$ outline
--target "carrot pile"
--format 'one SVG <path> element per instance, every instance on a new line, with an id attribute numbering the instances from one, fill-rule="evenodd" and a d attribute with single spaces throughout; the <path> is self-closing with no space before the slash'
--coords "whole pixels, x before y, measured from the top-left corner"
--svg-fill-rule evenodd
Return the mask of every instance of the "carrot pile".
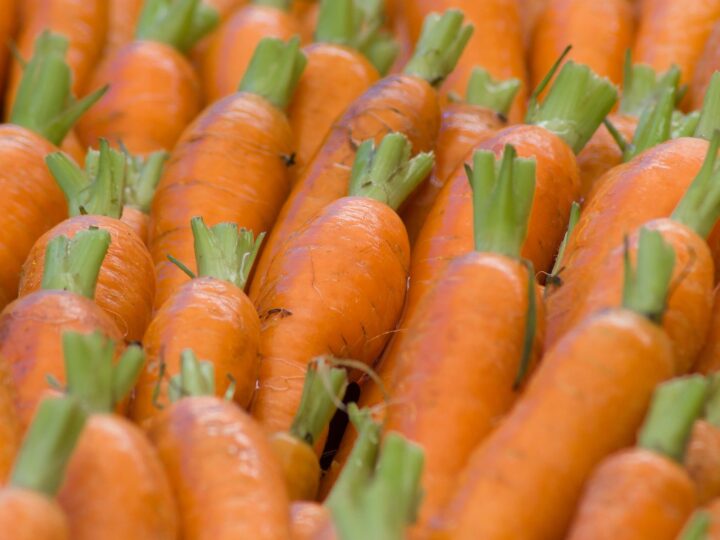
<path id="1" fill-rule="evenodd" d="M 0 338 L 0 537 L 15 540 L 720 540 L 720 0 L 14 0 L 0 0 Z"/>

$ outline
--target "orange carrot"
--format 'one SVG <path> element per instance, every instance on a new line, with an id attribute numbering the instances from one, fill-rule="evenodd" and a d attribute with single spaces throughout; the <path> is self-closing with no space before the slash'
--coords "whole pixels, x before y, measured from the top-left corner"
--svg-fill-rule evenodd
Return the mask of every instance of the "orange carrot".
<path id="1" fill-rule="evenodd" d="M 331 540 L 335 534 L 334 528 L 331 523 L 331 515 L 329 509 L 325 506 L 315 502 L 303 501 L 296 501 L 291 503 L 290 508 L 291 523 L 290 540 Z"/>
<path id="2" fill-rule="evenodd" d="M 133 41 L 136 27 L 142 11 L 145 0 L 109 0 L 108 14 L 109 20 L 106 47 L 104 54 L 106 56 L 125 45 Z"/>
<path id="3" fill-rule="evenodd" d="M 720 380 L 716 374 L 709 378 L 710 386 L 709 395 L 704 408 L 702 418 L 695 421 L 685 455 L 684 464 L 695 486 L 696 498 L 697 503 L 701 505 L 707 504 L 720 495 L 720 419 L 718 415 L 718 399 L 720 395 L 718 391 Z"/>
<path id="4" fill-rule="evenodd" d="M 149 426 L 148 436 L 155 446 L 177 500 L 181 537 L 186 540 L 230 538 L 276 539 L 289 538 L 289 504 L 281 469 L 275 459 L 272 448 L 263 431 L 247 414 L 232 402 L 215 397 L 213 366 L 208 362 L 198 362 L 190 349 L 183 352 L 181 372 L 172 381 L 174 403 L 158 415 Z"/>
<path id="5" fill-rule="evenodd" d="M 712 315 L 709 330 L 705 339 L 704 346 L 698 357 L 693 370 L 705 374 L 712 374 L 720 371 L 720 287 L 715 289 L 713 296 L 713 302 Z"/>
<path id="6" fill-rule="evenodd" d="M 690 84 L 690 109 L 695 110 L 701 108 L 713 74 L 720 69 L 720 20 L 714 24 L 712 31 L 706 42 L 702 53 L 698 60 L 692 80 Z"/>
<path id="7" fill-rule="evenodd" d="M 98 333 L 84 335 L 68 331 L 62 336 L 68 392 L 80 401 L 90 416 L 67 467 L 66 477 L 58 494 L 58 500 L 68 518 L 71 537 L 75 540 L 107 539 L 168 540 L 177 538 L 177 517 L 172 493 L 161 464 L 152 446 L 138 427 L 112 411 L 132 388 L 143 362 L 142 349 L 136 345 L 127 348 L 116 364 L 114 360 L 115 344 Z"/>
<path id="8" fill-rule="evenodd" d="M 637 268 L 628 267 L 624 307 L 599 313 L 572 330 L 547 353 L 518 403 L 489 437 L 476 449 L 460 479 L 454 498 L 442 514 L 433 521 L 433 538 L 523 538 L 528 540 L 563 537 L 585 482 L 596 465 L 608 455 L 630 444 L 641 422 L 655 386 L 672 375 L 676 368 L 669 341 L 663 331 L 652 321 L 661 318 L 673 266 L 673 252 L 657 232 L 645 231 L 641 236 Z"/>
<path id="9" fill-rule="evenodd" d="M 238 405 L 244 408 L 248 407 L 255 388 L 259 363 L 260 322 L 256 310 L 243 291 L 245 283 L 264 235 L 254 238 L 252 232 L 237 227 L 234 223 L 221 223 L 208 228 L 199 216 L 191 221 L 198 272 L 194 278 L 177 289 L 156 313 L 143 338 L 143 343 L 148 359 L 135 390 L 131 416 L 139 423 L 157 414 L 156 402 L 165 402 L 169 388 L 162 379 L 165 374 L 176 375 L 180 368 L 180 353 L 188 347 L 204 357 L 213 359 L 216 373 L 215 388 L 223 394 L 231 383 Z"/>
<path id="10" fill-rule="evenodd" d="M 158 187 L 151 210 L 150 245 L 156 267 L 157 287 L 155 306 L 159 309 L 173 292 L 187 280 L 187 276 L 165 258 L 170 254 L 182 261 L 192 261 L 193 247 L 190 218 L 200 215 L 211 225 L 225 221 L 233 222 L 258 234 L 270 229 L 289 189 L 288 161 L 292 153 L 292 135 L 284 111 L 306 62 L 299 50 L 299 41 L 295 39 L 286 44 L 278 40 L 268 38 L 260 43 L 238 92 L 212 105 L 188 127 L 172 154 Z"/>
<path id="11" fill-rule="evenodd" d="M 0 41 L 3 45 L 0 55 L 0 89 L 4 92 L 8 74 L 8 68 L 10 60 L 10 52 L 5 44 L 9 43 L 15 33 L 18 21 L 20 9 L 16 0 L 3 0 L 0 4 Z"/>
<path id="12" fill-rule="evenodd" d="M 376 150 L 372 138 L 360 145 L 350 181 L 349 196 L 331 203 L 287 240 L 269 266 L 266 280 L 258 293 L 256 305 L 262 321 L 260 351 L 262 358 L 257 392 L 252 408 L 253 415 L 271 432 L 288 429 L 300 401 L 302 381 L 309 361 L 318 355 L 331 354 L 340 358 L 350 358 L 368 364 L 372 363 L 382 350 L 399 317 L 405 296 L 409 250 L 407 235 L 395 210 L 427 174 L 434 163 L 431 155 L 421 154 L 410 160 L 411 144 L 401 133 L 386 136 Z M 356 260 L 355 264 L 347 267 L 348 260 Z M 338 280 L 340 270 L 344 278 Z"/>
<path id="13" fill-rule="evenodd" d="M 678 537 L 678 540 L 718 540 L 720 537 L 720 499 L 716 499 L 704 507 L 698 509 L 688 521 L 682 532 Z"/>
<path id="14" fill-rule="evenodd" d="M 692 482 L 682 463 L 694 420 L 700 415 L 707 392 L 709 382 L 701 376 L 696 375 L 682 379 L 676 379 L 662 384 L 655 390 L 649 412 L 639 433 L 636 447 L 618 452 L 605 459 L 595 470 L 586 485 L 568 536 L 568 540 L 607 538 L 630 540 L 644 538 L 660 540 L 674 540 L 695 506 L 695 495 Z"/>

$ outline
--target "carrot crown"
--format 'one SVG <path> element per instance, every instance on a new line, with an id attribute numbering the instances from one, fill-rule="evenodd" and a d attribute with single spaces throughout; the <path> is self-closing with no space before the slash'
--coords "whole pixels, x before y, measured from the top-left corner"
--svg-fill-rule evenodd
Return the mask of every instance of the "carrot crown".
<path id="1" fill-rule="evenodd" d="M 239 87 L 239 91 L 253 93 L 266 99 L 279 109 L 285 109 L 288 105 L 307 62 L 305 55 L 300 51 L 300 41 L 298 37 L 293 37 L 287 43 L 275 38 L 263 38 L 257 46 L 252 58 Z"/>
<path id="2" fill-rule="evenodd" d="M 292 3 L 292 0 L 253 0 L 251 4 L 258 6 L 264 6 L 276 8 L 283 11 L 289 11 L 290 7 Z"/>
<path id="3" fill-rule="evenodd" d="M 711 540 L 711 536 L 709 535 L 711 522 L 711 517 L 709 511 L 702 509 L 697 509 L 689 520 L 678 537 L 678 540 Z"/>
<path id="4" fill-rule="evenodd" d="M 10 116 L 10 123 L 27 128 L 44 137 L 54 144 L 59 145 L 67 133 L 84 112 L 92 106 L 107 91 L 107 85 L 80 100 L 75 100 L 71 92 L 72 72 L 64 59 L 69 45 L 68 39 L 61 35 L 44 31 L 35 41 L 33 56 L 25 66 L 15 101 Z"/>
<path id="5" fill-rule="evenodd" d="M 634 116 L 638 116 L 651 104 L 668 89 L 678 90 L 680 78 L 680 70 L 675 64 L 665 72 L 658 74 L 651 66 L 644 64 L 632 64 L 631 53 L 629 49 L 625 57 L 622 94 L 620 99 L 619 108 L 620 113 Z"/>
<path id="6" fill-rule="evenodd" d="M 184 349 L 181 354 L 181 366 L 180 373 L 170 378 L 168 389 L 168 396 L 171 402 L 175 402 L 185 397 L 206 396 L 215 395 L 214 366 L 212 362 L 204 361 L 199 361 L 191 349 Z M 234 391 L 233 384 L 229 391 L 230 394 Z"/>
<path id="7" fill-rule="evenodd" d="M 373 421 L 368 410 L 361 411 L 352 403 L 349 407 L 349 416 L 358 433 L 358 438 L 343 470 L 325 503 L 330 510 L 339 537 L 345 540 L 357 540 L 369 538 L 380 540 L 394 540 L 403 538 L 407 525 L 415 521 L 417 508 L 421 498 L 420 480 L 424 459 L 423 450 L 397 433 L 387 434 L 380 450 L 380 424 Z"/>
<path id="8" fill-rule="evenodd" d="M 252 231 L 243 228 L 239 229 L 236 223 L 224 222 L 208 228 L 201 217 L 194 217 L 191 221 L 191 227 L 194 238 L 194 247 L 199 277 L 211 277 L 230 282 L 243 290 L 265 234 L 261 232 L 255 239 Z"/>
<path id="9" fill-rule="evenodd" d="M 331 368 L 326 359 L 321 357 L 310 363 L 307 371 L 300 404 L 289 431 L 291 435 L 311 446 L 314 445 L 330 421 L 337 408 L 337 404 L 343 398 L 347 385 L 347 371 L 342 368 Z"/>
<path id="10" fill-rule="evenodd" d="M 384 15 L 384 0 L 321 0 L 319 15 L 315 35 L 315 42 L 332 43 L 356 49 L 368 58 L 377 69 L 380 74 L 385 74 L 392 65 L 399 51 L 396 41 L 386 32 L 382 30 Z"/>
<path id="11" fill-rule="evenodd" d="M 490 109 L 504 116 L 507 114 L 518 91 L 521 83 L 518 79 L 512 78 L 506 80 L 498 81 L 492 78 L 487 70 L 479 67 L 475 67 L 468 83 L 465 101 L 470 104 Z"/>
<path id="12" fill-rule="evenodd" d="M 425 18 L 420 37 L 416 45 L 414 53 L 404 70 L 405 74 L 423 79 L 435 87 L 439 87 L 447 76 L 453 71 L 459 59 L 473 32 L 474 28 L 471 24 L 463 25 L 464 15 L 462 11 L 451 8 L 442 14 L 432 13 Z"/>
<path id="13" fill-rule="evenodd" d="M 665 310 L 675 259 L 675 255 L 671 246 L 667 244 L 659 232 L 642 227 L 639 232 L 636 268 L 631 265 L 629 247 L 626 242 L 624 260 L 623 306 L 638 313 L 659 325 Z"/>
<path id="14" fill-rule="evenodd" d="M 699 122 L 695 131 L 695 136 L 710 140 L 715 132 L 720 129 L 720 72 L 715 72 L 712 77 L 705 94 L 702 109 L 701 109 Z"/>
<path id="15" fill-rule="evenodd" d="M 93 299 L 101 266 L 110 244 L 110 234 L 105 230 L 94 228 L 76 232 L 72 240 L 63 235 L 56 237 L 49 241 L 46 249 L 42 285 L 42 289 L 49 290 L 64 290 Z"/>
<path id="16" fill-rule="evenodd" d="M 145 157 L 133 156 L 126 152 L 125 157 L 126 161 L 125 172 L 124 205 L 136 208 L 145 213 L 149 213 L 152 201 L 163 170 L 164 163 L 168 157 L 168 153 L 164 151 L 157 151 Z"/>
<path id="17" fill-rule="evenodd" d="M 711 140 L 703 165 L 671 216 L 673 220 L 680 222 L 694 230 L 700 236 L 707 238 L 720 216 L 720 166 L 716 166 L 717 152 L 720 145 L 720 131 L 716 131 Z"/>
<path id="18" fill-rule="evenodd" d="M 202 38 L 215 28 L 220 19 L 219 13 L 211 6 L 204 4 L 202 0 L 145 0 L 144 4 L 138 23 L 135 36 L 138 40 L 154 41 L 166 44 L 183 53 L 187 52 Z"/>
<path id="19" fill-rule="evenodd" d="M 67 383 L 67 390 L 70 395 L 76 396 L 88 413 L 111 413 L 116 404 L 123 400 L 134 386 L 144 362 L 144 354 L 142 348 L 136 345 L 129 346 L 120 357 L 119 361 L 115 362 L 115 343 L 98 331 L 85 335 L 74 332 L 65 332 L 62 337 Z"/>
<path id="20" fill-rule="evenodd" d="M 709 384 L 706 378 L 700 375 L 694 375 L 686 377 L 678 378 L 661 384 L 655 389 L 649 411 L 638 435 L 638 446 L 657 453 L 675 461 L 682 463 L 695 420 L 700 416 L 708 393 Z"/>
<path id="21" fill-rule="evenodd" d="M 57 493 L 63 481 L 67 465 L 85 425 L 86 415 L 78 400 L 71 396 L 46 398 L 40 403 L 17 456 L 10 478 L 10 485 L 34 491 L 52 497 Z"/>
<path id="22" fill-rule="evenodd" d="M 617 91 L 610 81 L 594 73 L 589 67 L 568 61 L 563 66 L 542 104 L 537 104 L 537 96 L 542 92 L 554 73 L 555 66 L 534 92 L 530 100 L 525 122 L 541 126 L 562 138 L 573 150 L 576 154 L 580 152 L 617 101 Z"/>
<path id="23" fill-rule="evenodd" d="M 551 272 L 546 278 L 546 285 L 545 292 L 547 293 L 552 286 L 561 284 L 562 280 L 559 276 L 563 268 L 563 264 L 564 254 L 570 237 L 580 217 L 580 204 L 577 202 L 573 202 L 571 206 L 570 215 L 566 232 L 561 243 Z"/>
<path id="24" fill-rule="evenodd" d="M 377 147 L 372 139 L 365 140 L 358 148 L 352 170 L 349 188 L 349 195 L 375 199 L 384 203 L 396 210 L 426 177 L 434 165 L 434 157 L 432 153 L 420 153 L 411 159 L 412 145 L 402 133 L 392 133 L 385 136 Z"/>

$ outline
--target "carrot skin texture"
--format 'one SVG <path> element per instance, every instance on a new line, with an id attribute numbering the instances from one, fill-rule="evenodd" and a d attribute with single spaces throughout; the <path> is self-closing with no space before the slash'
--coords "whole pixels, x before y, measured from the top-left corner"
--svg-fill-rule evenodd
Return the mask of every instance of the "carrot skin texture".
<path id="1" fill-rule="evenodd" d="M 316 43 L 303 48 L 308 61 L 301 77 L 288 110 L 288 116 L 295 141 L 295 163 L 291 170 L 294 182 L 301 176 L 322 144 L 337 118 L 379 78 L 378 72 L 366 58 L 353 49 L 332 44 Z"/>
<path id="2" fill-rule="evenodd" d="M 692 483 L 683 467 L 668 458 L 641 448 L 632 448 L 618 453 L 608 458 L 597 468 L 588 482 L 573 525 L 568 535 L 568 540 L 611 540 L 632 540 L 642 538 L 661 540 L 674 540 L 695 507 L 695 494 Z M 620 499 L 624 504 L 616 504 Z"/>
<path id="3" fill-rule="evenodd" d="M 123 143 L 130 153 L 142 155 L 161 150 L 171 150 L 187 125 L 191 122 L 200 111 L 201 104 L 199 83 L 191 65 L 185 57 L 169 45 L 150 41 L 134 41 L 118 49 L 104 60 L 93 74 L 89 87 L 92 91 L 109 83 L 109 90 L 79 121 L 77 127 L 78 134 L 85 145 L 96 147 L 100 138 L 105 138 L 114 144 Z"/>
<path id="4" fill-rule="evenodd" d="M 15 30 L 18 25 L 18 21 L 20 9 L 16 0 L 2 0 L 0 3 L 0 43 L 7 44 L 15 35 Z M 0 89 L 5 92 L 5 86 L 9 73 L 9 67 L 11 59 L 9 49 L 3 44 L 3 48 L 0 52 Z"/>
<path id="5" fill-rule="evenodd" d="M 273 37 L 285 41 L 299 33 L 299 26 L 294 16 L 290 13 L 274 7 L 257 5 L 248 5 L 233 13 L 211 36 L 201 64 L 201 77 L 205 102 L 212 103 L 236 92 L 257 45 L 264 37 Z"/>
<path id="6" fill-rule="evenodd" d="M 149 215 L 137 208 L 128 206 L 124 206 L 122 212 L 121 221 L 134 231 L 137 236 L 147 245 L 148 243 Z"/>
<path id="7" fill-rule="evenodd" d="M 0 531 L 12 531 L 12 540 L 71 540 L 67 518 L 56 501 L 32 490 L 10 487 L 3 487 L 0 491 Z"/>
<path id="8" fill-rule="evenodd" d="M 275 454 L 276 458 L 282 469 L 286 483 L 288 495 L 291 501 L 314 501 L 317 495 L 321 471 L 316 451 L 310 445 L 288 433 L 275 433 L 269 438 Z"/>
<path id="9" fill-rule="evenodd" d="M 332 518 L 329 510 L 326 506 L 313 502 L 301 501 L 303 502 L 293 502 L 290 506 L 291 525 L 290 540 L 330 540 L 335 535 L 328 535 L 327 530 L 332 528 Z"/>
<path id="10" fill-rule="evenodd" d="M 89 418 L 68 466 L 64 483 L 58 495 L 58 501 L 67 515 L 72 538 L 76 540 L 93 540 L 99 538 L 108 540 L 133 538 L 139 540 L 173 540 L 177 538 L 177 516 L 172 492 L 164 471 L 154 448 L 140 429 L 124 418 L 109 414 L 95 414 Z"/>
<path id="11" fill-rule="evenodd" d="M 73 128 L 63 140 L 60 146 L 60 149 L 74 159 L 77 164 L 81 165 L 85 163 L 86 154 L 87 148 L 82 145 L 75 130 Z"/>
<path id="12" fill-rule="evenodd" d="M 156 313 L 145 334 L 143 342 L 147 357 L 145 367 L 139 378 L 131 406 L 131 415 L 134 420 L 141 423 L 159 413 L 153 402 L 153 395 L 160 372 L 161 362 L 165 364 L 166 378 L 180 372 L 180 353 L 189 347 L 201 358 L 212 359 L 215 367 L 215 387 L 222 395 L 229 384 L 228 374 L 234 378 L 236 385 L 234 400 L 242 407 L 248 406 L 254 390 L 259 363 L 258 348 L 260 333 L 260 323 L 254 307 L 242 290 L 226 281 L 206 277 L 194 279 L 180 287 Z M 167 384 L 161 384 L 158 403 L 167 404 Z"/>
<path id="13" fill-rule="evenodd" d="M 109 0 L 109 17 L 106 47 L 104 54 L 105 56 L 133 41 L 138 20 L 144 4 L 144 0 Z"/>
<path id="14" fill-rule="evenodd" d="M 4 485 L 11 472 L 15 459 L 16 455 L 21 444 L 22 434 L 19 422 L 15 408 L 15 390 L 9 364 L 0 358 L 0 415 L 2 415 L 3 421 L 0 425 L 0 482 Z"/>
<path id="15" fill-rule="evenodd" d="M 535 30 L 531 52 L 531 75 L 532 87 L 536 87 L 550 70 L 567 45 L 572 44 L 572 49 L 567 58 L 588 66 L 596 73 L 611 80 L 614 84 L 621 85 L 623 76 L 623 61 L 626 50 L 632 47 L 634 22 L 632 8 L 628 0 L 610 0 L 602 2 L 594 2 L 570 0 L 549 0 L 537 23 Z M 603 25 L 597 25 L 597 21 L 603 21 Z"/>
<path id="16" fill-rule="evenodd" d="M 690 110 L 696 110 L 701 109 L 710 80 L 714 72 L 720 69 L 720 21 L 715 23 L 701 55 L 697 63 L 690 87 L 689 91 L 690 99 Z"/>
<path id="17" fill-rule="evenodd" d="M 23 267 L 18 296 L 22 297 L 41 289 L 46 248 L 51 240 L 63 235 L 72 239 L 77 232 L 95 227 L 108 231 L 111 237 L 111 242 L 99 272 L 94 302 L 107 313 L 115 322 L 125 341 L 140 341 L 151 318 L 155 288 L 154 270 L 151 258 L 143 240 L 127 225 L 118 219 L 98 215 L 75 216 L 62 222 L 40 237 L 33 246 Z"/>
<path id="18" fill-rule="evenodd" d="M 401 214 L 406 225 L 411 244 L 413 245 L 441 190 L 458 167 L 471 157 L 472 150 L 478 145 L 493 136 L 498 131 L 507 125 L 507 121 L 501 116 L 489 109 L 464 103 L 447 104 L 442 113 L 442 120 L 435 148 L 436 165 L 432 174 L 410 197 L 401 210 Z"/>
<path id="19" fill-rule="evenodd" d="M 695 486 L 697 504 L 702 505 L 709 503 L 720 495 L 720 429 L 706 420 L 700 419 L 695 422 L 690 440 L 685 454 L 684 465 Z"/>
<path id="20" fill-rule="evenodd" d="M 122 341 L 122 334 L 112 318 L 91 300 L 75 294 L 63 291 L 41 290 L 18 299 L 7 306 L 0 314 L 0 360 L 11 372 L 15 388 L 15 408 L 23 433 L 27 427 L 41 398 L 50 390 L 46 376 L 51 375 L 63 384 L 65 379 L 64 374 L 62 335 L 66 330 L 84 333 L 99 331 L 118 343 Z"/>
<path id="21" fill-rule="evenodd" d="M 255 303 L 261 320 L 261 362 L 258 388 L 252 407 L 253 416 L 270 432 L 284 431 L 289 428 L 299 403 L 308 362 L 321 354 L 331 354 L 339 358 L 351 358 L 370 365 L 379 355 L 396 324 L 404 303 L 409 259 L 409 244 L 402 222 L 390 207 L 373 199 L 347 196 L 332 203 L 287 240 L 271 263 Z"/>
<path id="22" fill-rule="evenodd" d="M 247 414 L 233 404 L 214 397 L 192 397 L 182 399 L 160 413 L 151 424 L 148 433 L 157 450 L 176 497 L 181 524 L 182 539 L 191 540 L 230 540 L 239 538 L 276 539 L 289 537 L 289 505 L 281 472 L 264 433 Z"/>
<path id="23" fill-rule="evenodd" d="M 614 310 L 598 314 L 570 332 L 547 353 L 519 402 L 498 428 L 477 448 L 461 478 L 455 497 L 435 524 L 434 538 L 526 538 L 530 540 L 562 537 L 570 521 L 584 483 L 596 465 L 609 454 L 631 444 L 642 421 L 654 387 L 674 373 L 674 362 L 669 342 L 661 329 L 640 315 L 626 310 Z"/>
<path id="24" fill-rule="evenodd" d="M 320 149 L 306 168 L 304 174 L 297 182 L 279 213 L 276 224 L 266 241 L 255 267 L 255 277 L 251 282 L 250 297 L 257 305 L 259 290 L 263 285 L 270 263 L 280 250 L 286 239 L 329 204 L 347 194 L 351 170 L 358 145 L 371 137 L 378 143 L 387 133 L 398 132 L 405 134 L 413 145 L 413 153 L 428 151 L 433 148 L 440 124 L 440 111 L 436 92 L 426 81 L 406 75 L 392 75 L 379 81 L 358 98 L 335 123 Z"/>
<path id="25" fill-rule="evenodd" d="M 711 320 L 709 330 L 705 340 L 703 348 L 698 357 L 693 370 L 705 375 L 710 375 L 720 370 L 720 288 L 716 288 L 713 295 L 713 304 Z"/>
<path id="26" fill-rule="evenodd" d="M 190 278 L 166 259 L 169 253 L 195 270 L 193 240 L 189 223 L 192 217 L 202 215 L 209 227 L 225 220 L 258 233 L 270 230 L 289 189 L 289 174 L 283 157 L 292 155 L 292 136 L 288 121 L 283 113 L 261 97 L 248 93 L 237 93 L 216 103 L 199 116 L 185 131 L 166 165 L 154 198 L 151 212 L 150 235 L 151 253 L 156 266 L 157 286 L 155 308 L 159 309 L 173 291 Z"/>

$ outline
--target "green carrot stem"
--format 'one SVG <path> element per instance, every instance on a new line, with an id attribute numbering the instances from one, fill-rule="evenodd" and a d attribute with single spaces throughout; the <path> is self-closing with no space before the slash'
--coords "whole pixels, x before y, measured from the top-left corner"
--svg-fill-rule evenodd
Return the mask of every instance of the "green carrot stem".
<path id="1" fill-rule="evenodd" d="M 117 363 L 114 361 L 115 351 L 115 343 L 98 331 L 85 335 L 74 332 L 64 332 L 63 337 L 63 347 L 67 380 L 68 393 L 78 398 L 88 413 L 111 413 L 116 404 L 123 400 L 134 386 L 144 364 L 144 354 L 142 348 L 136 345 L 129 346 L 123 353 Z"/>
<path id="2" fill-rule="evenodd" d="M 420 153 L 411 159 L 412 145 L 402 133 L 392 133 L 385 136 L 377 147 L 372 139 L 365 140 L 358 148 L 352 170 L 349 188 L 349 195 L 372 198 L 382 202 L 396 210 L 428 175 L 434 165 L 434 157 L 432 153 Z"/>
<path id="3" fill-rule="evenodd" d="M 498 81 L 492 78 L 487 70 L 477 67 L 473 71 L 468 84 L 465 101 L 470 104 L 490 109 L 504 116 L 506 116 L 521 85 L 520 80 L 512 78 L 502 81 Z"/>
<path id="4" fill-rule="evenodd" d="M 251 4 L 258 6 L 263 6 L 276 8 L 283 11 L 289 11 L 290 7 L 292 3 L 292 0 L 253 0 Z"/>
<path id="5" fill-rule="evenodd" d="M 665 242 L 660 232 L 642 227 L 639 232 L 636 268 L 631 264 L 629 249 L 626 238 L 624 258 L 623 306 L 638 313 L 643 315 L 655 323 L 660 324 L 666 307 L 667 298 L 675 260 L 675 254 L 672 247 Z"/>
<path id="6" fill-rule="evenodd" d="M 160 42 L 168 45 L 185 54 L 201 39 L 212 31 L 221 20 L 217 10 L 199 0 L 145 0 L 136 31 L 136 39 Z"/>
<path id="7" fill-rule="evenodd" d="M 161 177 L 165 161 L 168 157 L 168 153 L 163 150 L 150 154 L 146 157 L 132 156 L 126 153 L 126 172 L 124 196 L 124 205 L 136 208 L 145 213 L 149 213 L 154 194 Z"/>
<path id="8" fill-rule="evenodd" d="M 558 135 L 571 147 L 576 154 L 580 152 L 617 100 L 617 90 L 608 80 L 595 74 L 589 67 L 568 61 L 562 68 L 542 104 L 532 103 L 526 116 L 527 123 L 538 125 Z"/>
<path id="9" fill-rule="evenodd" d="M 703 416 L 705 420 L 716 427 L 720 427 L 720 373 L 715 373 L 715 374 L 708 376 L 709 386 L 708 396 L 705 405 Z"/>
<path id="10" fill-rule="evenodd" d="M 669 87 L 661 90 L 659 97 L 642 111 L 633 137 L 632 144 L 626 145 L 623 154 L 624 161 L 628 161 L 645 150 L 669 139 L 671 134 L 673 112 L 675 105 L 675 87 Z"/>
<path id="11" fill-rule="evenodd" d="M 694 135 L 699 124 L 700 116 L 700 111 L 695 111 L 685 114 L 675 109 L 672 114 L 671 135 L 670 139 L 674 139 L 682 137 L 690 137 Z"/>
<path id="12" fill-rule="evenodd" d="M 535 272 L 533 263 L 528 259 L 521 258 L 520 262 L 525 266 L 527 274 L 527 301 L 528 305 L 523 340 L 523 348 L 516 377 L 513 383 L 513 390 L 519 390 L 522 385 L 529 370 L 537 329 L 537 309 Z"/>
<path id="13" fill-rule="evenodd" d="M 475 250 L 481 252 L 492 252 L 518 258 L 525 238 L 535 189 L 535 159 L 518 158 L 514 147 L 506 144 L 501 158 L 496 159 L 494 152 L 483 150 L 476 151 L 473 157 L 473 167 L 466 166 L 466 172 L 472 189 Z"/>
<path id="14" fill-rule="evenodd" d="M 382 29 L 378 29 L 374 34 L 371 39 L 369 39 L 357 49 L 366 57 L 377 70 L 380 75 L 385 76 L 393 65 L 399 53 L 400 49 L 399 45 L 391 33 Z"/>
<path id="15" fill-rule="evenodd" d="M 58 236 L 49 241 L 46 249 L 42 283 L 42 288 L 46 290 L 64 290 L 93 299 L 101 266 L 110 244 L 110 235 L 107 231 L 95 228 L 76 232 L 72 240 L 65 236 Z"/>
<path id="16" fill-rule="evenodd" d="M 700 509 L 695 511 L 684 527 L 677 540 L 711 540 L 709 534 L 711 522 L 711 517 L 709 512 L 703 509 Z"/>
<path id="17" fill-rule="evenodd" d="M 720 131 L 716 131 L 712 137 L 703 165 L 671 216 L 672 219 L 688 226 L 704 238 L 708 237 L 720 215 L 720 166 L 716 166 L 717 152 L 720 145 Z"/>
<path id="18" fill-rule="evenodd" d="M 567 229 L 560 246 L 551 272 L 547 280 L 549 284 L 557 284 L 559 277 L 558 277 L 563 267 L 563 260 L 568 241 L 580 216 L 580 204 L 577 202 L 573 202 L 571 206 L 570 215 Z"/>
<path id="19" fill-rule="evenodd" d="M 46 398 L 41 402 L 25 437 L 11 473 L 10 486 L 32 490 L 53 497 L 57 492 L 63 481 L 67 465 L 84 427 L 86 415 L 78 400 L 70 396 Z"/>
<path id="20" fill-rule="evenodd" d="M 651 66 L 644 64 L 632 64 L 630 52 L 628 49 L 625 59 L 622 95 L 620 99 L 619 108 L 620 113 L 637 117 L 662 94 L 668 90 L 677 90 L 680 79 L 680 69 L 675 65 L 659 75 Z"/>
<path id="21" fill-rule="evenodd" d="M 463 26 L 464 15 L 462 11 L 451 8 L 442 14 L 432 13 L 425 18 L 420 37 L 416 45 L 414 53 L 404 70 L 405 74 L 423 79 L 437 88 L 454 69 L 473 32 L 473 26 L 469 24 Z"/>
<path id="22" fill-rule="evenodd" d="M 215 395 L 214 372 L 214 366 L 212 362 L 204 361 L 199 361 L 191 349 L 184 349 L 181 354 L 181 366 L 180 373 L 172 377 L 169 384 L 168 395 L 171 402 L 175 402 L 185 397 Z"/>
<path id="23" fill-rule="evenodd" d="M 300 41 L 298 37 L 294 37 L 287 42 L 273 38 L 263 38 L 257 46 L 252 58 L 239 87 L 239 91 L 253 93 L 266 99 L 279 109 L 285 109 L 291 98 L 307 62 L 305 55 L 300 51 Z"/>
<path id="24" fill-rule="evenodd" d="M 202 217 L 194 217 L 191 221 L 191 228 L 193 233 L 196 262 L 198 270 L 197 276 L 202 277 L 208 276 L 230 282 L 243 289 L 255 260 L 265 234 L 261 232 L 255 239 L 252 231 L 243 228 L 239 229 L 236 223 L 225 222 L 209 227 L 204 222 Z"/>
<path id="25" fill-rule="evenodd" d="M 720 129 L 720 72 L 716 71 L 713 75 L 707 88 L 704 98 L 703 105 L 700 112 L 700 118 L 694 136 L 710 140 L 715 132 Z"/>
<path id="26" fill-rule="evenodd" d="M 300 404 L 289 431 L 294 437 L 305 442 L 310 446 L 314 446 L 316 442 L 329 423 L 336 410 L 338 402 L 343 398 L 348 383 L 346 370 L 338 367 L 331 368 L 325 358 L 320 358 L 310 364 L 306 376 Z"/>
<path id="27" fill-rule="evenodd" d="M 709 384 L 706 378 L 700 375 L 693 375 L 685 377 L 674 379 L 659 385 L 654 392 L 650 408 L 643 425 L 638 436 L 638 447 L 653 451 L 679 463 L 683 463 L 686 447 L 695 421 L 702 412 L 708 392 Z"/>
<path id="28" fill-rule="evenodd" d="M 10 122 L 27 128 L 44 137 L 54 144 L 59 145 L 75 123 L 106 91 L 106 86 L 78 101 L 73 98 L 71 91 L 72 74 L 65 60 L 69 42 L 64 36 L 45 31 L 36 38 L 32 57 L 25 67 L 10 117 Z"/>

